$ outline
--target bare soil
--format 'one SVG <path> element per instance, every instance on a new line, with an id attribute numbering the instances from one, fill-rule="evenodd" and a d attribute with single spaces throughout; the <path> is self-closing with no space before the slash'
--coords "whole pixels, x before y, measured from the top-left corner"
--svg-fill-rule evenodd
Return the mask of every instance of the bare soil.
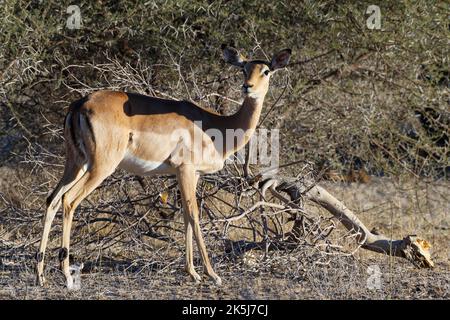
<path id="1" fill-rule="evenodd" d="M 244 257 L 231 256 L 224 253 L 222 245 L 210 244 L 210 251 L 216 271 L 221 275 L 224 284 L 218 288 L 205 277 L 201 284 L 192 283 L 183 270 L 184 254 L 182 241 L 174 247 L 161 247 L 156 255 L 148 256 L 137 247 L 125 248 L 137 258 L 126 258 L 112 250 L 100 252 L 83 259 L 87 251 L 74 245 L 73 254 L 76 261 L 83 261 L 85 266 L 81 277 L 81 291 L 69 292 L 64 287 L 63 277 L 58 268 L 56 244 L 47 254 L 46 266 L 47 286 L 43 288 L 34 285 L 34 256 L 36 244 L 25 248 L 17 246 L 14 250 L 15 241 L 2 239 L 0 251 L 0 299 L 446 299 L 450 298 L 449 225 L 449 193 L 448 182 L 418 183 L 380 179 L 371 179 L 368 184 L 323 182 L 323 186 L 358 214 L 365 224 L 387 234 L 392 234 L 393 238 L 400 238 L 409 234 L 418 234 L 432 243 L 432 256 L 436 265 L 434 269 L 418 269 L 405 260 L 365 251 L 361 248 L 353 255 L 330 256 L 327 262 L 315 261 L 312 254 L 302 261 L 302 248 L 292 251 L 270 251 L 265 259 L 260 251 L 247 252 Z M 326 214 L 318 207 L 307 205 L 308 210 Z M 196 265 L 201 265 L 197 256 Z"/>

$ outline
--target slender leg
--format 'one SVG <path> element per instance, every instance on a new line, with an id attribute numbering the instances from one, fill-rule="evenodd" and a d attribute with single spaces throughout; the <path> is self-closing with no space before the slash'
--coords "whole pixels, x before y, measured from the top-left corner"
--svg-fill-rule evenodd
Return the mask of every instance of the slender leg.
<path id="1" fill-rule="evenodd" d="M 106 172 L 95 169 L 93 169 L 84 175 L 82 179 L 77 182 L 63 197 L 63 207 L 64 211 L 63 218 L 63 227 L 61 247 L 59 257 L 62 271 L 66 279 L 66 285 L 69 290 L 73 288 L 73 279 L 70 273 L 69 257 L 70 239 L 70 234 L 74 212 L 83 199 L 87 197 L 103 180 L 111 174 L 114 170 Z"/>
<path id="2" fill-rule="evenodd" d="M 193 243 L 192 239 L 193 233 L 193 229 L 187 214 L 186 215 L 185 210 L 183 210 L 183 214 L 185 226 L 185 230 L 186 252 L 186 264 L 185 266 L 186 270 L 195 282 L 200 282 L 201 278 L 199 274 L 195 271 L 193 260 Z M 197 185 L 198 177 L 199 176 L 195 175 L 195 185 Z"/>
<path id="3" fill-rule="evenodd" d="M 177 176 L 182 197 L 184 212 L 185 222 L 187 221 L 191 227 L 204 265 L 206 269 L 206 273 L 210 276 L 217 285 L 221 285 L 221 279 L 214 271 L 210 263 L 202 235 L 199 223 L 199 214 L 196 196 L 196 187 L 198 179 L 196 175 L 195 168 L 191 165 L 181 165 L 178 169 Z M 193 278 L 196 279 L 192 258 L 192 242 L 190 232 L 186 236 L 186 257 L 187 259 L 186 264 L 188 271 Z M 189 231 L 189 227 L 186 227 L 186 231 Z"/>
<path id="4" fill-rule="evenodd" d="M 46 213 L 44 219 L 44 227 L 38 252 L 36 256 L 37 262 L 37 283 L 41 286 L 45 285 L 46 280 L 43 274 L 44 268 L 44 257 L 46 249 L 49 234 L 51 227 L 53 221 L 57 211 L 60 207 L 61 203 L 60 199 L 57 200 L 57 205 L 53 206 L 51 204 L 47 206 Z"/>
<path id="5" fill-rule="evenodd" d="M 188 273 L 192 278 L 197 283 L 201 281 L 201 277 L 200 276 L 195 270 L 193 262 L 193 240 L 192 242 L 193 231 L 192 227 L 186 214 L 183 213 L 185 226 L 185 231 L 186 253 L 186 263 L 185 268 Z"/>
<path id="6" fill-rule="evenodd" d="M 71 164 L 66 164 L 64 175 L 53 192 L 47 200 L 47 205 L 44 220 L 44 227 L 38 252 L 36 256 L 37 262 L 36 270 L 37 272 L 37 283 L 42 286 L 45 284 L 44 269 L 44 258 L 48 240 L 49 233 L 51 228 L 51 225 L 58 210 L 61 205 L 61 201 L 62 195 L 74 185 L 83 175 L 85 171 Z"/>

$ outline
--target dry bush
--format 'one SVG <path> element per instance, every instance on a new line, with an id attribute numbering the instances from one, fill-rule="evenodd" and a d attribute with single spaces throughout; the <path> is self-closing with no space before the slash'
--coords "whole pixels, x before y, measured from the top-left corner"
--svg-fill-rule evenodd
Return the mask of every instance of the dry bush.
<path id="1" fill-rule="evenodd" d="M 290 46 L 295 54 L 288 70 L 273 83 L 267 100 L 268 104 L 276 100 L 287 83 L 287 90 L 263 124 L 267 128 L 279 128 L 282 133 L 281 150 L 287 162 L 302 158 L 319 166 L 343 172 L 364 168 L 370 175 L 385 176 L 412 175 L 432 178 L 447 178 L 449 147 L 448 136 L 450 116 L 448 110 L 448 64 L 446 36 L 448 23 L 444 4 L 428 5 L 428 1 L 420 1 L 413 4 L 389 3 L 380 4 L 382 16 L 382 30 L 370 30 L 365 27 L 367 17 L 364 13 L 371 1 L 337 3 L 333 1 L 307 2 L 291 6 L 280 3 L 238 3 L 230 7 L 221 1 L 208 5 L 201 1 L 162 4 L 125 2 L 121 6 L 103 1 L 80 5 L 83 21 L 82 30 L 65 29 L 66 6 L 59 3 L 40 4 L 36 1 L 7 0 L 0 9 L 4 22 L 0 28 L 0 42 L 5 44 L 0 55 L 1 133 L 2 161 L 14 161 L 11 151 L 21 151 L 26 145 L 21 136 L 57 149 L 61 142 L 50 139 L 42 125 L 47 119 L 56 124 L 61 123 L 68 104 L 91 89 L 107 88 L 131 90 L 148 94 L 189 100 L 225 113 L 235 110 L 234 100 L 238 100 L 240 75 L 221 61 L 220 44 L 232 42 L 250 57 L 269 57 L 274 51 Z M 134 79 L 128 79 L 121 66 L 134 70 Z M 118 74 L 111 80 L 110 70 L 115 59 L 121 63 L 113 68 Z"/>
<path id="2" fill-rule="evenodd" d="M 40 235 L 45 199 L 60 177 L 64 161 L 62 122 L 70 102 L 92 91 L 102 89 L 125 90 L 166 98 L 187 99 L 225 114 L 236 111 L 242 74 L 221 62 L 220 43 L 233 43 L 251 57 L 268 57 L 275 50 L 290 46 L 294 52 L 292 64 L 273 78 L 263 117 L 262 127 L 280 129 L 280 151 L 282 164 L 302 160 L 302 164 L 285 167 L 280 173 L 294 176 L 301 173 L 303 163 L 314 163 L 317 172 L 325 173 L 332 169 L 340 175 L 363 169 L 371 176 L 408 177 L 430 181 L 448 178 L 449 132 L 448 89 L 447 14 L 444 5 L 421 1 L 408 5 L 391 2 L 382 3 L 382 31 L 366 29 L 364 12 L 370 2 L 307 1 L 291 6 L 281 3 L 242 2 L 231 6 L 220 1 L 206 5 L 202 0 L 159 3 L 126 1 L 120 6 L 106 0 L 80 4 L 83 16 L 83 30 L 64 29 L 68 2 L 43 4 L 37 1 L 5 0 L 1 7 L 0 46 L 0 249 L 3 269 L 12 261 L 28 274 L 33 270 L 32 258 Z M 243 177 L 242 168 L 230 166 L 218 174 L 204 178 L 198 190 L 202 213 L 202 227 L 216 268 L 231 275 L 237 267 L 242 274 L 268 271 L 281 273 L 299 281 L 308 279 L 318 288 L 325 284 L 316 279 L 339 279 L 342 291 L 353 270 L 363 269 L 351 253 L 357 249 L 352 238 L 323 212 L 297 211 L 298 217 L 309 217 L 311 229 L 334 230 L 323 239 L 297 238 L 295 248 L 289 247 L 288 236 L 294 214 L 267 207 L 257 208 L 234 222 L 220 221 L 241 214 L 262 199 L 256 187 Z M 166 275 L 173 265 L 181 269 L 184 249 L 179 198 L 172 177 L 139 179 L 121 172 L 117 172 L 82 204 L 76 214 L 73 235 L 73 254 L 91 263 L 85 267 L 93 271 L 101 268 L 159 272 Z M 55 256 L 60 228 L 56 219 L 49 254 Z M 240 249 L 262 248 L 258 252 L 232 249 L 231 244 Z"/>

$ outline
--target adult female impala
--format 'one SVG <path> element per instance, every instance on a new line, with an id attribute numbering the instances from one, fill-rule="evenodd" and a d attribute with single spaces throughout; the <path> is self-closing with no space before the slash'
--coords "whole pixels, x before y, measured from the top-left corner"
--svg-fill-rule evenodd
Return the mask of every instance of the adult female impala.
<path id="1" fill-rule="evenodd" d="M 215 172 L 222 168 L 227 157 L 243 147 L 248 142 L 256 127 L 260 116 L 264 98 L 268 90 L 269 80 L 272 71 L 286 66 L 292 50 L 286 49 L 274 55 L 271 62 L 259 60 L 247 61 L 236 49 L 224 46 L 223 50 L 225 61 L 242 69 L 245 77 L 243 87 L 245 97 L 242 106 L 234 115 L 222 116 L 185 101 L 165 100 L 141 95 L 122 92 L 98 91 L 71 104 L 65 120 L 66 162 L 63 176 L 56 188 L 47 200 L 44 228 L 37 258 L 37 278 L 40 285 L 44 284 L 45 280 L 43 275 L 45 251 L 51 224 L 59 207 L 63 203 L 63 230 L 61 250 L 59 256 L 62 270 L 66 278 L 66 284 L 69 289 L 73 288 L 73 281 L 69 269 L 69 250 L 70 232 L 74 211 L 83 199 L 87 196 L 118 167 L 139 175 L 162 174 L 176 174 L 182 198 L 184 212 L 186 251 L 186 270 L 195 281 L 200 281 L 200 275 L 194 270 L 193 259 L 192 235 L 194 235 L 207 274 L 219 285 L 222 281 L 211 266 L 201 232 L 196 197 L 196 187 L 199 174 Z M 209 128 L 225 135 L 232 129 L 242 132 L 236 136 L 232 145 L 225 144 L 223 139 L 215 139 L 209 132 Z"/>

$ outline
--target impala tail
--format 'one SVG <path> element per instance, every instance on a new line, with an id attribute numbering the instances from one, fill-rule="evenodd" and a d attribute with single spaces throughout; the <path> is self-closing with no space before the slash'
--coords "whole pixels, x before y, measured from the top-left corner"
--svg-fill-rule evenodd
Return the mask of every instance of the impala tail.
<path id="1" fill-rule="evenodd" d="M 90 115 L 92 111 L 84 108 L 84 104 L 88 100 L 87 96 L 72 103 L 69 108 L 69 111 L 66 117 L 64 125 L 64 133 L 68 148 L 67 152 L 72 152 L 81 158 L 79 159 L 85 164 L 89 162 L 89 154 L 92 154 L 95 149 L 95 138 L 93 128 L 90 119 Z"/>
<path id="2" fill-rule="evenodd" d="M 89 111 L 84 108 L 84 103 L 88 100 L 88 96 L 72 103 L 70 106 L 64 122 L 64 134 L 66 142 L 66 156 L 72 164 L 71 166 L 66 166 L 64 175 L 70 177 L 71 183 L 67 185 L 59 184 L 47 198 L 47 206 L 56 207 L 63 193 L 67 191 L 87 170 L 92 161 L 89 157 L 90 153 L 92 155 L 95 148 L 95 140 L 93 128 L 89 116 Z"/>

